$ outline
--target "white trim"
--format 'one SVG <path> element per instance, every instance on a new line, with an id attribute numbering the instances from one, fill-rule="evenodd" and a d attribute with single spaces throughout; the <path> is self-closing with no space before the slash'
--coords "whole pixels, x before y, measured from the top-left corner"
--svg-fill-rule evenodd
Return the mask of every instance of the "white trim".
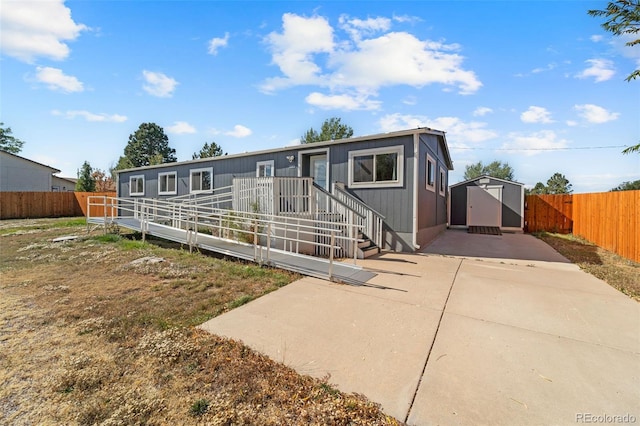
<path id="1" fill-rule="evenodd" d="M 521 223 L 520 230 L 522 231 L 524 230 L 525 222 L 524 217 L 525 219 L 525 190 L 523 185 L 520 189 L 521 195 L 521 209 L 520 213 L 521 217 Z"/>
<path id="2" fill-rule="evenodd" d="M 273 160 L 268 160 L 264 161 L 260 161 L 256 162 L 256 177 L 271 177 L 275 176 L 275 161 Z M 268 176 L 260 176 L 260 167 L 262 166 L 271 166 L 271 174 Z"/>
<path id="3" fill-rule="evenodd" d="M 298 177 L 302 177 L 302 171 L 303 159 L 304 155 L 309 156 L 316 154 L 320 154 L 322 153 L 326 154 L 327 162 L 327 182 L 329 182 L 329 156 L 330 148 L 319 148 L 317 149 L 311 149 L 300 151 L 298 151 Z"/>
<path id="4" fill-rule="evenodd" d="M 430 191 L 435 193 L 437 180 L 436 169 L 437 171 L 437 163 L 433 157 L 427 152 L 426 155 L 425 173 L 426 171 L 425 185 L 426 189 Z M 433 181 L 431 185 L 429 185 L 429 163 L 433 164 Z"/>
<path id="5" fill-rule="evenodd" d="M 483 178 L 487 178 L 510 184 L 521 185 L 519 186 L 524 186 L 524 184 L 519 182 L 514 181 L 510 181 L 503 179 L 487 175 L 481 175 L 483 176 L 479 176 L 472 179 L 467 180 L 451 185 L 450 188 L 452 188 L 472 182 Z"/>
<path id="6" fill-rule="evenodd" d="M 176 195 L 177 193 L 177 173 L 178 172 L 175 171 L 171 172 L 162 172 L 158 173 L 158 195 Z M 173 190 L 161 191 L 161 188 L 162 178 L 170 176 L 171 175 L 175 176 L 174 177 L 174 185 L 175 185 Z"/>
<path id="7" fill-rule="evenodd" d="M 420 246 L 418 242 L 419 222 L 418 218 L 419 214 L 418 207 L 419 193 L 418 195 L 419 181 L 419 162 L 420 158 L 419 156 L 420 140 L 419 135 L 415 134 L 413 135 L 414 142 L 414 149 L 413 158 L 414 162 L 413 191 L 413 220 L 412 245 L 415 250 L 419 250 Z"/>
<path id="8" fill-rule="evenodd" d="M 129 177 L 129 195 L 132 196 L 144 196 L 145 194 L 145 179 L 144 175 L 134 175 Z M 135 178 L 136 181 L 141 178 L 142 182 L 142 192 L 132 192 L 133 186 L 132 182 Z"/>
<path id="9" fill-rule="evenodd" d="M 438 188 L 439 194 L 444 197 L 447 189 L 447 184 L 446 180 L 447 178 L 447 174 L 445 170 L 441 167 L 439 167 L 438 186 L 439 184 Z"/>
<path id="10" fill-rule="evenodd" d="M 359 150 L 349 151 L 348 156 L 348 183 L 349 187 L 360 188 L 372 188 L 395 187 L 402 187 L 404 183 L 404 145 L 397 145 L 395 146 L 391 146 L 378 148 Z M 353 179 L 353 163 L 354 157 L 373 155 L 374 157 L 374 169 L 375 167 L 375 156 L 382 154 L 397 154 L 397 167 L 396 174 L 397 178 L 395 181 L 365 182 L 354 182 Z M 375 169 L 373 172 L 375 177 Z"/>
<path id="11" fill-rule="evenodd" d="M 212 192 L 214 187 L 213 180 L 213 167 L 209 167 L 207 168 L 190 169 L 189 172 L 189 183 L 190 193 L 195 193 L 193 194 L 202 193 L 208 193 Z M 193 182 L 192 177 L 194 173 L 199 173 L 202 172 L 209 172 L 211 176 L 211 180 L 210 184 L 211 188 L 203 190 L 202 189 L 198 190 L 193 190 L 192 184 Z"/>

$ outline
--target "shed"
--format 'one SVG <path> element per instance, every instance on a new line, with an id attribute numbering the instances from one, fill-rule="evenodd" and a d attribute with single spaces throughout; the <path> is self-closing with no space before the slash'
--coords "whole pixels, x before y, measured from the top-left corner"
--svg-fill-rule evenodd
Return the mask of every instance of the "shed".
<path id="1" fill-rule="evenodd" d="M 484 175 L 479 177 L 455 184 L 450 186 L 449 227 L 454 228 L 465 228 L 471 226 L 483 226 L 498 227 L 502 230 L 509 231 L 523 231 L 524 225 L 524 184 Z"/>

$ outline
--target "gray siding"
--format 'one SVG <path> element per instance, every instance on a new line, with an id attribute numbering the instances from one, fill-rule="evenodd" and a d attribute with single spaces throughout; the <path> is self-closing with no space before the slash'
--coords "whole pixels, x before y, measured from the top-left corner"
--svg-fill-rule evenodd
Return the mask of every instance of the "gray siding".
<path id="1" fill-rule="evenodd" d="M 502 227 L 522 228 L 522 224 L 523 210 L 522 199 L 524 188 L 522 184 L 489 178 L 489 185 L 499 185 L 503 186 L 502 195 Z M 478 178 L 451 188 L 451 226 L 467 226 L 467 187 L 472 186 L 479 186 Z"/>
<path id="2" fill-rule="evenodd" d="M 52 174 L 57 170 L 5 152 L 0 150 L 0 191 L 7 192 L 15 191 L 16 192 L 47 192 L 52 191 Z"/>

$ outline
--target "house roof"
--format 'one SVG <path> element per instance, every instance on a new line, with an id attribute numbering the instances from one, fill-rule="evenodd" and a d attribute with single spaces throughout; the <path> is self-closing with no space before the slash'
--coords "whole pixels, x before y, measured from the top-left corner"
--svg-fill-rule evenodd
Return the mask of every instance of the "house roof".
<path id="1" fill-rule="evenodd" d="M 420 134 L 430 134 L 442 136 L 445 155 L 445 162 L 448 169 L 453 170 L 453 162 L 452 162 L 444 131 L 437 130 L 426 127 L 418 127 L 418 128 L 393 132 L 335 140 L 314 143 L 308 144 L 310 149 L 318 147 L 323 147 L 343 144 L 405 136 Z M 196 164 L 201 162 L 218 161 L 224 159 L 264 154 L 292 151 L 298 150 L 307 146 L 302 144 L 272 149 L 247 152 L 217 157 L 211 157 L 178 162 L 178 164 Z M 170 164 L 177 164 L 175 163 L 165 163 L 161 164 L 132 168 L 115 171 L 117 173 L 166 167 Z"/>
<path id="2" fill-rule="evenodd" d="M 55 168 L 29 159 L 9 152 L 0 150 L 1 153 L 32 163 L 38 166 L 46 168 L 51 170 L 53 174 L 58 173 L 62 172 L 61 171 Z"/>
<path id="3" fill-rule="evenodd" d="M 483 175 L 475 178 L 471 179 L 452 185 L 450 185 L 450 188 L 452 188 L 466 184 L 475 181 L 488 178 L 494 180 L 495 180 L 506 183 L 520 185 L 520 186 L 524 186 L 524 184 L 519 182 L 506 180 L 504 179 L 497 178 L 489 175 Z"/>

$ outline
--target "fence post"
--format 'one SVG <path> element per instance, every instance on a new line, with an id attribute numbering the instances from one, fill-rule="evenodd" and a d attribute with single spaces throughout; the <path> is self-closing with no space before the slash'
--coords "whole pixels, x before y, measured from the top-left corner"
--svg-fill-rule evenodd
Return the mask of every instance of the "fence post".
<path id="1" fill-rule="evenodd" d="M 141 221 L 141 226 L 142 238 L 143 244 L 146 240 L 146 230 L 145 221 L 146 205 L 143 204 L 142 208 L 141 209 L 141 216 L 142 214 Z"/>
<path id="2" fill-rule="evenodd" d="M 107 233 L 107 198 L 106 194 L 103 198 L 103 202 L 104 218 L 103 225 L 104 223 L 104 230 L 105 236 Z M 88 209 L 88 213 L 89 215 L 89 211 Z"/>
<path id="3" fill-rule="evenodd" d="M 357 229 L 355 223 L 355 219 L 354 212 L 352 209 L 350 212 L 351 223 L 351 227 L 350 232 L 352 239 L 352 244 L 354 244 L 353 254 L 354 256 L 354 264 L 356 264 L 357 260 L 358 248 L 359 242 L 357 236 Z"/>
<path id="4" fill-rule="evenodd" d="M 270 263 L 270 245 L 271 227 L 271 223 L 269 223 L 267 229 L 267 263 Z"/>
<path id="5" fill-rule="evenodd" d="M 335 232 L 333 229 L 331 232 L 330 246 L 329 261 L 329 281 L 332 281 L 333 275 L 334 252 L 335 240 Z"/>

